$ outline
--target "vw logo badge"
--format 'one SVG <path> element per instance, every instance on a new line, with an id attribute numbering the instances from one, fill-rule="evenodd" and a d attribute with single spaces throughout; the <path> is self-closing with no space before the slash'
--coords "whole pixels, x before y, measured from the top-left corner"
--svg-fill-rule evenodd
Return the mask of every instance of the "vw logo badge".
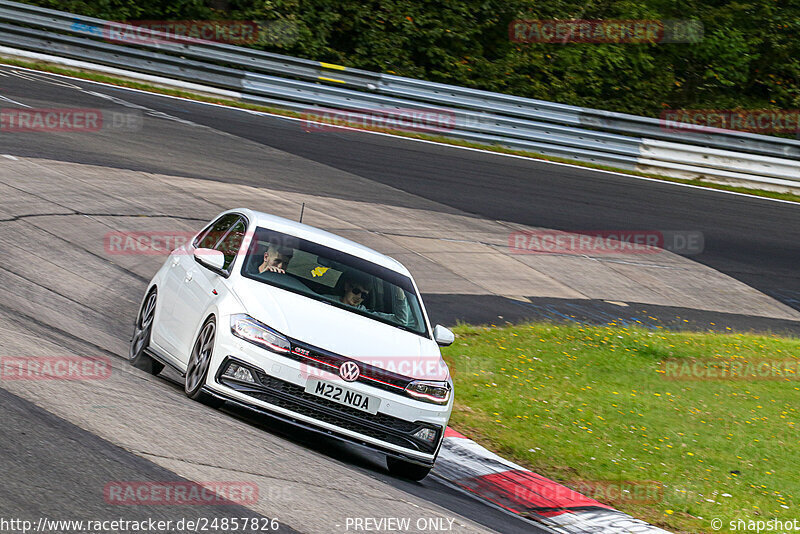
<path id="1" fill-rule="evenodd" d="M 351 361 L 347 361 L 341 365 L 339 369 L 339 373 L 342 379 L 348 382 L 352 382 L 356 380 L 360 376 L 360 372 L 359 368 L 357 364 Z"/>

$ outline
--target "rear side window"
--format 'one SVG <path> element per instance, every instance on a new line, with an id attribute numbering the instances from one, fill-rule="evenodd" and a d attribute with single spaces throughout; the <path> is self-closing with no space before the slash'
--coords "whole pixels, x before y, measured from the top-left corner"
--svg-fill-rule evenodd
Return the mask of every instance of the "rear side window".
<path id="1" fill-rule="evenodd" d="M 198 237 L 193 244 L 197 248 L 207 248 L 211 249 L 215 248 L 220 239 L 226 235 L 231 228 L 241 217 L 240 215 L 233 213 L 224 215 L 208 226 Z"/>
<path id="2" fill-rule="evenodd" d="M 246 232 L 247 226 L 246 220 L 240 217 L 228 231 L 219 241 L 214 248 L 220 251 L 224 254 L 225 258 L 224 270 L 229 271 L 230 267 L 234 261 L 244 238 Z"/>
<path id="3" fill-rule="evenodd" d="M 194 248 L 205 248 L 219 250 L 225 257 L 223 269 L 226 273 L 230 274 L 230 269 L 235 259 L 246 233 L 248 222 L 242 215 L 233 213 L 224 215 L 212 223 L 205 229 L 200 234 L 193 243 Z"/>

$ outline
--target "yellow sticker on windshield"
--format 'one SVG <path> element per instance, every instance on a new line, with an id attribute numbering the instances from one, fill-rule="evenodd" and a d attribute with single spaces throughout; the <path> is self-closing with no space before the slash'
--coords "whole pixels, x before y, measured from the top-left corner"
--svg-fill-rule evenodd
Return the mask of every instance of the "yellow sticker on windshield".
<path id="1" fill-rule="evenodd" d="M 319 267 L 314 268 L 311 272 L 312 277 L 318 277 L 322 276 L 330 269 L 327 267 L 317 266 Z"/>

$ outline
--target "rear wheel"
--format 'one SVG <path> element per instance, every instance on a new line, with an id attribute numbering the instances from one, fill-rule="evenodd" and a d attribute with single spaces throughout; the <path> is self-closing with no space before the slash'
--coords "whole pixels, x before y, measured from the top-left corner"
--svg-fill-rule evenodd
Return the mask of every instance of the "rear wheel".
<path id="1" fill-rule="evenodd" d="M 146 350 L 149 346 L 154 318 L 157 298 L 157 292 L 155 288 L 146 296 L 137 318 L 129 351 L 129 363 L 135 367 L 154 375 L 158 375 L 163 370 L 164 365 L 146 354 Z"/>
<path id="2" fill-rule="evenodd" d="M 386 460 L 388 469 L 392 475 L 397 477 L 415 481 L 419 481 L 425 478 L 430 472 L 432 468 L 423 466 L 395 458 L 387 456 Z"/>
<path id="3" fill-rule="evenodd" d="M 190 398 L 212 407 L 217 408 L 223 405 L 224 401 L 201 391 L 206 381 L 213 353 L 216 329 L 216 321 L 212 316 L 204 324 L 193 347 L 187 368 L 185 384 L 185 393 Z"/>

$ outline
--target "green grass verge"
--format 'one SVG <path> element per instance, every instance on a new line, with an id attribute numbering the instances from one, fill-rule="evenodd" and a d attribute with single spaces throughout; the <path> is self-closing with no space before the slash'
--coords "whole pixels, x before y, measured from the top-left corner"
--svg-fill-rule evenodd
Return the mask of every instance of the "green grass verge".
<path id="1" fill-rule="evenodd" d="M 693 185 L 706 188 L 736 192 L 769 198 L 800 202 L 800 195 L 721 184 L 710 183 L 705 181 L 674 178 L 648 173 L 616 168 L 611 166 L 577 161 L 494 145 L 488 145 L 440 136 L 403 131 L 361 127 L 361 129 L 386 133 L 416 139 L 421 139 L 453 145 L 562 163 L 656 179 L 663 181 Z M 219 97 L 204 95 L 182 90 L 173 89 L 102 74 L 96 72 L 66 68 L 44 62 L 19 60 L 12 58 L 0 58 L 0 64 L 12 65 L 126 87 L 205 102 L 298 118 L 303 117 L 300 113 L 276 108 L 251 104 Z"/>
<path id="2" fill-rule="evenodd" d="M 488 448 L 536 472 L 581 490 L 614 487 L 632 493 L 598 491 L 590 495 L 634 516 L 675 532 L 711 532 L 711 519 L 720 518 L 726 526 L 734 519 L 796 518 L 800 485 L 796 462 L 800 454 L 798 411 L 800 381 L 794 379 L 762 380 L 755 379 L 667 380 L 660 362 L 672 358 L 748 361 L 795 360 L 800 354 L 800 339 L 754 335 L 673 332 L 620 327 L 612 323 L 605 327 L 535 324 L 501 327 L 458 326 L 456 342 L 443 352 L 453 371 L 457 398 L 450 425 Z M 646 487 L 646 496 L 634 490 Z"/>

